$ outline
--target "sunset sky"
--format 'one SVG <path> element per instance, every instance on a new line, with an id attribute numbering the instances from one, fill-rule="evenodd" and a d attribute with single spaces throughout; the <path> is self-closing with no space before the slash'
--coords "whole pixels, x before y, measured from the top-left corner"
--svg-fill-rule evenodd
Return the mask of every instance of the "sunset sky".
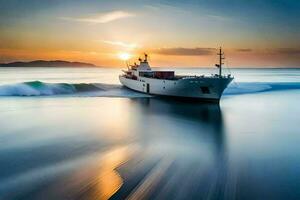
<path id="1" fill-rule="evenodd" d="M 216 49 L 220 46 L 224 47 L 227 59 L 227 65 L 234 67 L 300 67 L 300 1 L 294 0 L 155 0 L 148 1 L 144 0 L 0 0 L 0 62 L 25 61 L 41 59 L 50 60 L 63 60 L 89 62 L 101 66 L 122 67 L 125 63 L 120 59 L 120 55 L 126 53 L 135 58 L 144 52 L 149 52 L 152 66 L 180 66 L 185 67 L 214 65 Z"/>

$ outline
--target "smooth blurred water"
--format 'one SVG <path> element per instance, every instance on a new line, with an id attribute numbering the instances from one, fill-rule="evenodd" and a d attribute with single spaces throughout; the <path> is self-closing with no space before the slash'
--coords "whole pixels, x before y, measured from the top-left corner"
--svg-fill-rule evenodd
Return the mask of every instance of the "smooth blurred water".
<path id="1" fill-rule="evenodd" d="M 41 68 L 29 69 L 15 68 L 5 69 L 1 68 L 0 73 L 0 92 L 14 90 L 18 92 L 28 91 L 28 84 L 24 86 L 23 82 L 40 81 L 44 90 L 55 87 L 54 83 L 69 83 L 102 84 L 105 93 L 96 91 L 94 95 L 82 91 L 75 95 L 62 95 L 49 93 L 45 96 L 29 96 L 7 95 L 0 97 L 0 199 L 149 199 L 300 199 L 300 169 L 300 128 L 299 124 L 300 108 L 299 104 L 300 94 L 300 69 L 294 69 L 241 69 L 231 70 L 236 80 L 227 91 L 219 105 L 175 101 L 160 99 L 154 97 L 134 95 L 118 85 L 119 69 L 57 68 Z M 207 69 L 178 69 L 180 74 L 207 73 L 215 73 Z M 40 85 L 34 88 L 40 91 Z"/>

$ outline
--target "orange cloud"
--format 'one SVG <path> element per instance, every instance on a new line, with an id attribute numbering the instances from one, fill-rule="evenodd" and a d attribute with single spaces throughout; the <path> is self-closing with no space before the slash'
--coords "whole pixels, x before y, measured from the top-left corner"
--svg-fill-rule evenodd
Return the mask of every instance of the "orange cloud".
<path id="1" fill-rule="evenodd" d="M 119 41 L 112 41 L 104 40 L 103 43 L 109 44 L 115 46 L 123 47 L 129 49 L 134 49 L 138 47 L 138 45 L 134 43 L 127 43 Z"/>
<path id="2" fill-rule="evenodd" d="M 167 55 L 188 56 L 193 56 L 210 55 L 212 54 L 217 50 L 213 48 L 187 48 L 179 47 L 177 48 L 163 48 L 151 50 L 150 51 L 156 54 Z"/>

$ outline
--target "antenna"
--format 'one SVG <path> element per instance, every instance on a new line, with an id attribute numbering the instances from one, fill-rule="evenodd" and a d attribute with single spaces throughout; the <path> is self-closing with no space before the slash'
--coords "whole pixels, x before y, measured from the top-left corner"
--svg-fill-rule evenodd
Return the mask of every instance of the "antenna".
<path id="1" fill-rule="evenodd" d="M 221 79 L 222 73 L 222 65 L 224 64 L 223 61 L 225 59 L 224 54 L 222 51 L 222 49 L 220 46 L 219 53 L 217 54 L 219 57 L 219 63 L 215 65 L 215 66 L 219 68 L 219 76 Z"/>

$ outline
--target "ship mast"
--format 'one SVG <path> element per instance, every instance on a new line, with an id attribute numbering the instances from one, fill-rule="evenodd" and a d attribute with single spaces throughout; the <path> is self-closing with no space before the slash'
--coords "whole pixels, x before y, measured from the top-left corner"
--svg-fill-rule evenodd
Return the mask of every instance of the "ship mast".
<path id="1" fill-rule="evenodd" d="M 215 66 L 219 68 L 219 77 L 223 76 L 222 75 L 222 65 L 224 64 L 223 61 L 225 59 L 224 54 L 222 51 L 222 49 L 220 46 L 219 53 L 217 54 L 219 57 L 219 64 L 215 64 L 217 65 Z"/>

